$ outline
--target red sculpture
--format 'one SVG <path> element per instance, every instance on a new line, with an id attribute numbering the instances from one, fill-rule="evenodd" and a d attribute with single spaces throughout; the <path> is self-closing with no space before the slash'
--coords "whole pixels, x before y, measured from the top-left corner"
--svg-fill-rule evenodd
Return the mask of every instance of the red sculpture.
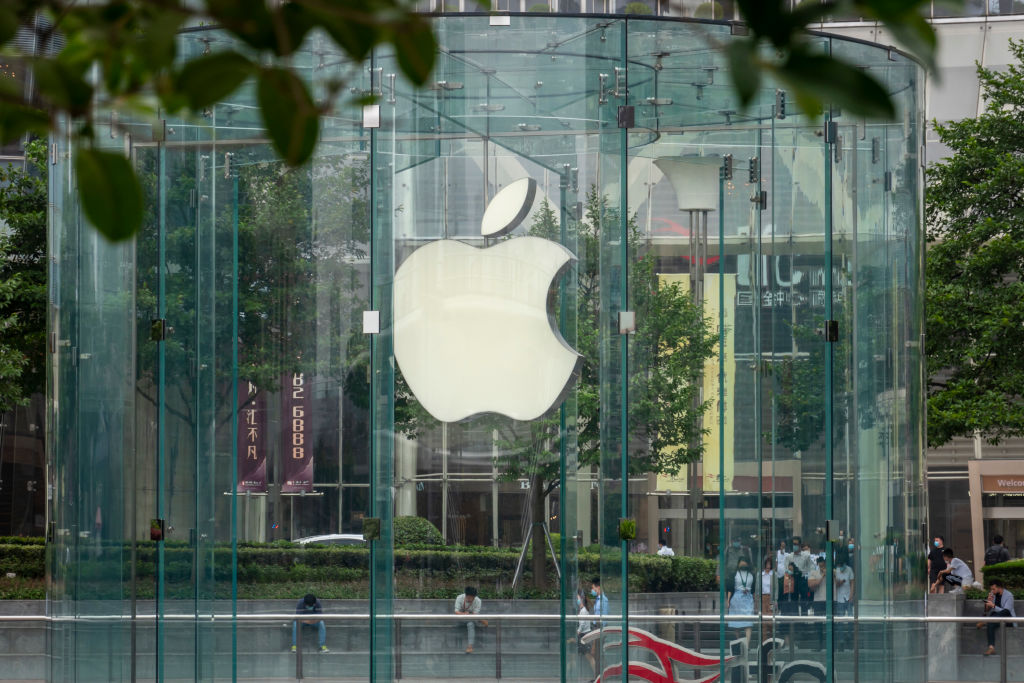
<path id="1" fill-rule="evenodd" d="M 655 683 L 681 683 L 675 677 L 672 663 L 676 662 L 693 668 L 718 667 L 722 664 L 729 664 L 734 658 L 730 656 L 724 659 L 699 653 L 658 637 L 641 629 L 632 628 L 628 629 L 628 646 L 646 649 L 654 654 L 660 663 L 660 668 L 644 662 L 628 661 L 627 675 Z M 583 637 L 582 642 L 588 643 L 607 635 L 621 635 L 621 627 L 609 627 L 599 630 L 594 630 Z M 599 683 L 615 676 L 621 675 L 622 667 L 621 663 L 607 666 L 594 682 Z M 719 679 L 721 670 L 699 679 L 690 679 L 690 683 L 710 683 Z M 621 646 L 621 641 L 604 642 L 603 649 L 610 649 Z"/>

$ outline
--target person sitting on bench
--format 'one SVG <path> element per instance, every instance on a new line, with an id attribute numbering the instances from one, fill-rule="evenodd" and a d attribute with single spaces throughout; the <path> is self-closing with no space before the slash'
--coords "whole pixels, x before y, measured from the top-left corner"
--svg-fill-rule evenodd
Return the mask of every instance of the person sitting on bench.
<path id="1" fill-rule="evenodd" d="M 458 615 L 467 615 L 472 616 L 480 613 L 482 605 L 482 601 L 477 597 L 477 589 L 472 586 L 467 586 L 463 594 L 456 597 L 454 608 L 454 613 Z M 467 637 L 468 637 L 466 651 L 467 654 L 472 653 L 475 640 L 475 633 L 476 621 L 472 618 L 466 621 Z M 482 625 L 486 625 L 486 622 L 481 622 Z"/>
<path id="2" fill-rule="evenodd" d="M 296 653 L 297 647 L 296 648 L 297 625 L 301 622 L 303 629 L 316 627 L 318 632 L 318 642 L 320 652 L 325 653 L 329 651 L 326 645 L 326 628 L 323 620 L 306 618 L 294 620 L 293 627 L 291 651 Z M 296 607 L 296 614 L 309 616 L 322 613 L 322 605 L 314 594 L 310 593 L 301 598 Z"/>

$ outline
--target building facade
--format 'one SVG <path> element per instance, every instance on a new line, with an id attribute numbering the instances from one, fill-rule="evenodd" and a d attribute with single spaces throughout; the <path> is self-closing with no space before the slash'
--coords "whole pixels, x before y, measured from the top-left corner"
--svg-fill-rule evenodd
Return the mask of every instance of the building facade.
<path id="1" fill-rule="evenodd" d="M 241 571 L 240 557 L 256 544 L 328 534 L 363 534 L 349 593 L 325 601 L 338 618 L 328 622 L 330 654 L 306 663 L 308 677 L 583 680 L 649 661 L 658 645 L 616 645 L 616 627 L 635 629 L 704 655 L 719 673 L 748 661 L 821 680 L 923 680 L 924 631 L 892 618 L 923 615 L 924 489 L 921 222 L 924 72 L 892 48 L 822 35 L 814 40 L 880 78 L 900 110 L 895 122 L 864 121 L 836 111 L 811 119 L 787 104 L 784 91 L 767 82 L 746 111 L 734 100 L 720 46 L 733 39 L 731 25 L 666 17 L 560 15 L 438 16 L 439 60 L 429 88 L 410 88 L 387 50 L 356 68 L 315 38 L 294 58 L 316 94 L 341 75 L 350 89 L 325 119 L 313 161 L 292 171 L 276 160 L 248 88 L 195 119 L 117 120 L 100 137 L 132 158 L 146 189 L 146 226 L 132 244 L 109 245 L 88 227 L 73 196 L 72 148 L 55 139 L 51 165 L 52 348 L 49 386 L 51 677 L 56 680 L 264 678 L 291 675 L 292 661 L 275 649 L 280 628 L 252 616 L 289 612 L 303 592 L 324 588 L 311 572 L 295 570 L 294 595 L 261 594 L 259 574 Z M 796 536 L 856 583 L 825 581 L 825 600 L 752 616 L 749 639 L 741 621 L 724 619 L 739 557 L 756 569 Z M 477 585 L 496 631 L 479 637 L 494 658 L 466 658 L 441 616 L 464 584 Z M 653 554 L 660 537 L 681 555 L 721 560 L 721 580 L 708 579 L 695 608 L 683 579 L 659 588 L 643 577 Z M 396 542 L 397 517 L 429 519 L 451 549 L 443 573 L 412 572 L 414 553 Z M 681 387 L 703 412 L 699 437 L 685 444 L 663 439 L 674 427 L 663 406 Z M 592 657 L 576 645 L 575 593 L 601 583 Z M 231 45 L 215 30 L 183 32 L 179 51 L 191 56 Z M 708 356 L 696 376 L 680 368 L 706 328 Z M 528 534 L 549 530 L 547 559 L 532 564 Z M 679 629 L 667 612 L 681 607 L 711 620 Z M 494 548 L 493 560 L 459 563 L 465 546 Z M 657 471 L 685 448 L 700 455 L 683 468 Z M 680 332 L 677 319 L 694 301 L 703 311 Z M 760 655 L 785 630 L 787 649 Z"/>

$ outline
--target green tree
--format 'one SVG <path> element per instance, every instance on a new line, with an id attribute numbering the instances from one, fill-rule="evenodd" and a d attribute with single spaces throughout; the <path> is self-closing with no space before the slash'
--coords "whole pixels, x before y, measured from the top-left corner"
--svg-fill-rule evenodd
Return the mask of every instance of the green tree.
<path id="1" fill-rule="evenodd" d="M 986 108 L 979 117 L 935 126 L 940 141 L 950 149 L 950 156 L 928 168 L 926 198 L 928 249 L 926 271 L 926 351 L 929 380 L 928 413 L 928 443 L 938 447 L 955 436 L 972 436 L 977 432 L 994 444 L 1004 438 L 1024 435 L 1024 320 L 1024 219 L 1020 182 L 1024 167 L 1024 41 L 1009 42 L 1014 60 L 1004 72 L 978 68 Z"/>
<path id="2" fill-rule="evenodd" d="M 33 92 L 27 92 L 15 81 L 0 83 L 0 143 L 21 140 L 28 132 L 44 137 L 70 123 L 81 206 L 92 223 L 111 240 L 130 239 L 142 227 L 145 211 L 141 184 L 129 160 L 121 152 L 100 148 L 101 111 L 116 110 L 128 119 L 189 112 L 196 114 L 225 99 L 249 81 L 255 81 L 256 103 L 275 150 L 288 165 L 299 166 L 310 158 L 319 137 L 320 118 L 338 104 L 347 84 L 340 69 L 326 84 L 316 98 L 290 59 L 314 30 L 329 38 L 339 52 L 360 63 L 379 45 L 392 45 L 400 71 L 416 85 L 425 84 L 436 61 L 437 45 L 428 18 L 416 13 L 413 0 L 202 0 L 110 0 L 85 3 L 74 0 L 10 0 L 0 5 L 0 46 L 6 54 L 22 58 L 33 72 Z M 895 109 L 889 93 L 879 81 L 853 63 L 821 51 L 809 32 L 828 16 L 859 16 L 879 22 L 904 46 L 930 66 L 934 62 L 935 34 L 921 11 L 931 0 L 844 0 L 791 6 L 783 1 L 737 0 L 736 5 L 746 25 L 747 37 L 729 40 L 727 51 L 734 88 L 745 107 L 757 97 L 765 74 L 773 75 L 786 85 L 802 108 L 814 112 L 830 101 L 855 116 L 893 117 Z M 183 27 L 213 24 L 233 39 L 238 47 L 180 60 L 176 35 Z M 20 54 L 17 46 L 28 42 L 37 46 L 34 54 Z M 36 33 L 33 41 L 16 41 L 18 30 Z"/>
<path id="3" fill-rule="evenodd" d="M 44 391 L 45 368 L 47 285 L 46 240 L 47 203 L 46 144 L 42 141 L 35 141 L 26 146 L 26 166 L 10 165 L 0 169 L 0 219 L 6 227 L 0 232 L 0 340 L 0 412 L 25 403 L 30 395 Z"/>

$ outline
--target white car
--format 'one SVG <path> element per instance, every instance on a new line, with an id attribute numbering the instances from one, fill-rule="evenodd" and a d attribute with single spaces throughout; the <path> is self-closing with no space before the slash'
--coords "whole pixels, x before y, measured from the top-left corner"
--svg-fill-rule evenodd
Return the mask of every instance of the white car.
<path id="1" fill-rule="evenodd" d="M 362 534 L 329 534 L 312 536 L 296 539 L 292 542 L 302 545 L 316 544 L 323 545 L 365 545 L 365 540 Z"/>

